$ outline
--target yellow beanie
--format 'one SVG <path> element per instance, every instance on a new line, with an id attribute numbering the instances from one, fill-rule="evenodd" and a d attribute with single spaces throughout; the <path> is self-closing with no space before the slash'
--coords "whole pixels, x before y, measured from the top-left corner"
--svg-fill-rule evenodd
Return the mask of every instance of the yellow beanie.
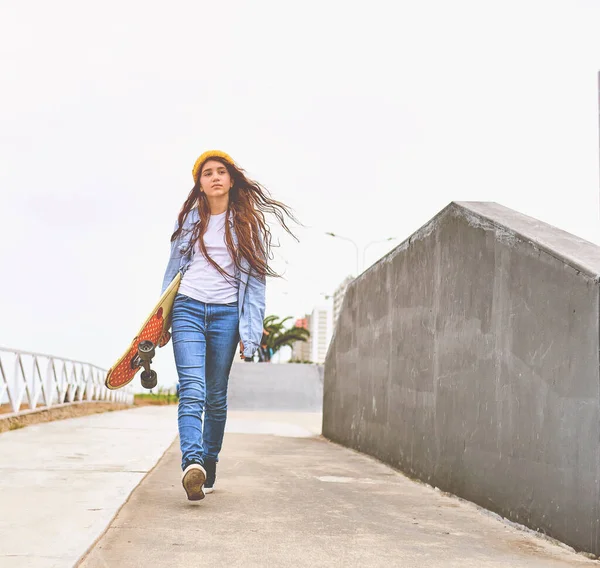
<path id="1" fill-rule="evenodd" d="M 217 157 L 222 158 L 234 166 L 234 161 L 229 155 L 224 152 L 217 150 L 210 150 L 203 153 L 196 161 L 193 167 L 192 172 L 193 177 L 195 184 L 197 181 L 197 177 L 204 162 L 210 158 Z"/>

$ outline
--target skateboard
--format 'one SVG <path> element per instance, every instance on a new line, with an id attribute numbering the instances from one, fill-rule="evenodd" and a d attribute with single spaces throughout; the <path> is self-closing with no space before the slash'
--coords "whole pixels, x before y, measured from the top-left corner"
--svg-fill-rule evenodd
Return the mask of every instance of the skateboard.
<path id="1" fill-rule="evenodd" d="M 151 389 L 157 385 L 157 373 L 151 369 L 150 365 L 155 354 L 156 347 L 164 347 L 168 342 L 171 336 L 169 329 L 171 325 L 172 308 L 181 280 L 181 274 L 178 273 L 163 294 L 134 338 L 127 350 L 109 370 L 105 380 L 106 387 L 112 390 L 122 388 L 132 381 L 139 370 L 143 367 L 143 371 L 141 375 L 141 383 L 144 388 Z"/>

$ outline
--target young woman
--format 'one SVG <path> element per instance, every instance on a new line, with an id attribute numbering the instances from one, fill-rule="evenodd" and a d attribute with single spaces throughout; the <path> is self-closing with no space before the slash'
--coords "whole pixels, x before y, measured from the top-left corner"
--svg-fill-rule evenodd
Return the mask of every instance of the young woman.
<path id="1" fill-rule="evenodd" d="M 246 177 L 245 172 L 225 153 L 217 150 L 204 152 L 194 164 L 192 171 L 194 185 L 180 211 L 171 240 L 171 253 L 163 281 L 163 293 L 179 271 L 182 276 L 172 313 L 172 340 L 179 381 L 178 424 L 182 457 L 182 483 L 189 500 L 199 500 L 212 491 L 216 477 L 216 466 L 223 441 L 227 411 L 227 391 L 229 375 L 238 342 L 241 358 L 251 359 L 260 344 L 263 331 L 266 276 L 277 276 L 269 267 L 271 233 L 265 221 L 265 213 L 274 214 L 289 234 L 282 212 L 295 219 L 286 206 L 269 198 L 262 186 Z"/>

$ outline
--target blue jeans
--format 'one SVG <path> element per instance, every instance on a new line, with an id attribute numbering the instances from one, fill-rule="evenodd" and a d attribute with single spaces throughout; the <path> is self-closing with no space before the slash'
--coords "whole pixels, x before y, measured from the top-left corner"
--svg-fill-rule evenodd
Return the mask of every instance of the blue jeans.
<path id="1" fill-rule="evenodd" d="M 182 470 L 189 461 L 203 464 L 205 459 L 217 461 L 224 435 L 227 412 L 227 391 L 230 370 L 239 340 L 239 319 L 237 303 L 227 304 L 209 304 L 198 301 L 178 293 L 174 302 L 172 316 L 172 338 L 175 361 L 179 378 L 178 424 L 182 457 Z"/>

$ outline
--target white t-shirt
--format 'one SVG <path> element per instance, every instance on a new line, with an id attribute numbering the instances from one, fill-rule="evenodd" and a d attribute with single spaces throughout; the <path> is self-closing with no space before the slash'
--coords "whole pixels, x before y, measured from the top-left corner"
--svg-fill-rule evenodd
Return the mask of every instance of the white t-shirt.
<path id="1" fill-rule="evenodd" d="M 225 230 L 226 212 L 218 215 L 211 215 L 207 230 L 203 237 L 208 255 L 228 274 L 233 277 L 229 281 L 212 266 L 201 252 L 199 242 L 195 246 L 195 252 L 192 262 L 183 276 L 179 289 L 179 293 L 205 303 L 220 304 L 232 303 L 238 301 L 238 285 L 233 278 L 235 271 L 235 265 L 226 245 L 225 238 Z"/>

